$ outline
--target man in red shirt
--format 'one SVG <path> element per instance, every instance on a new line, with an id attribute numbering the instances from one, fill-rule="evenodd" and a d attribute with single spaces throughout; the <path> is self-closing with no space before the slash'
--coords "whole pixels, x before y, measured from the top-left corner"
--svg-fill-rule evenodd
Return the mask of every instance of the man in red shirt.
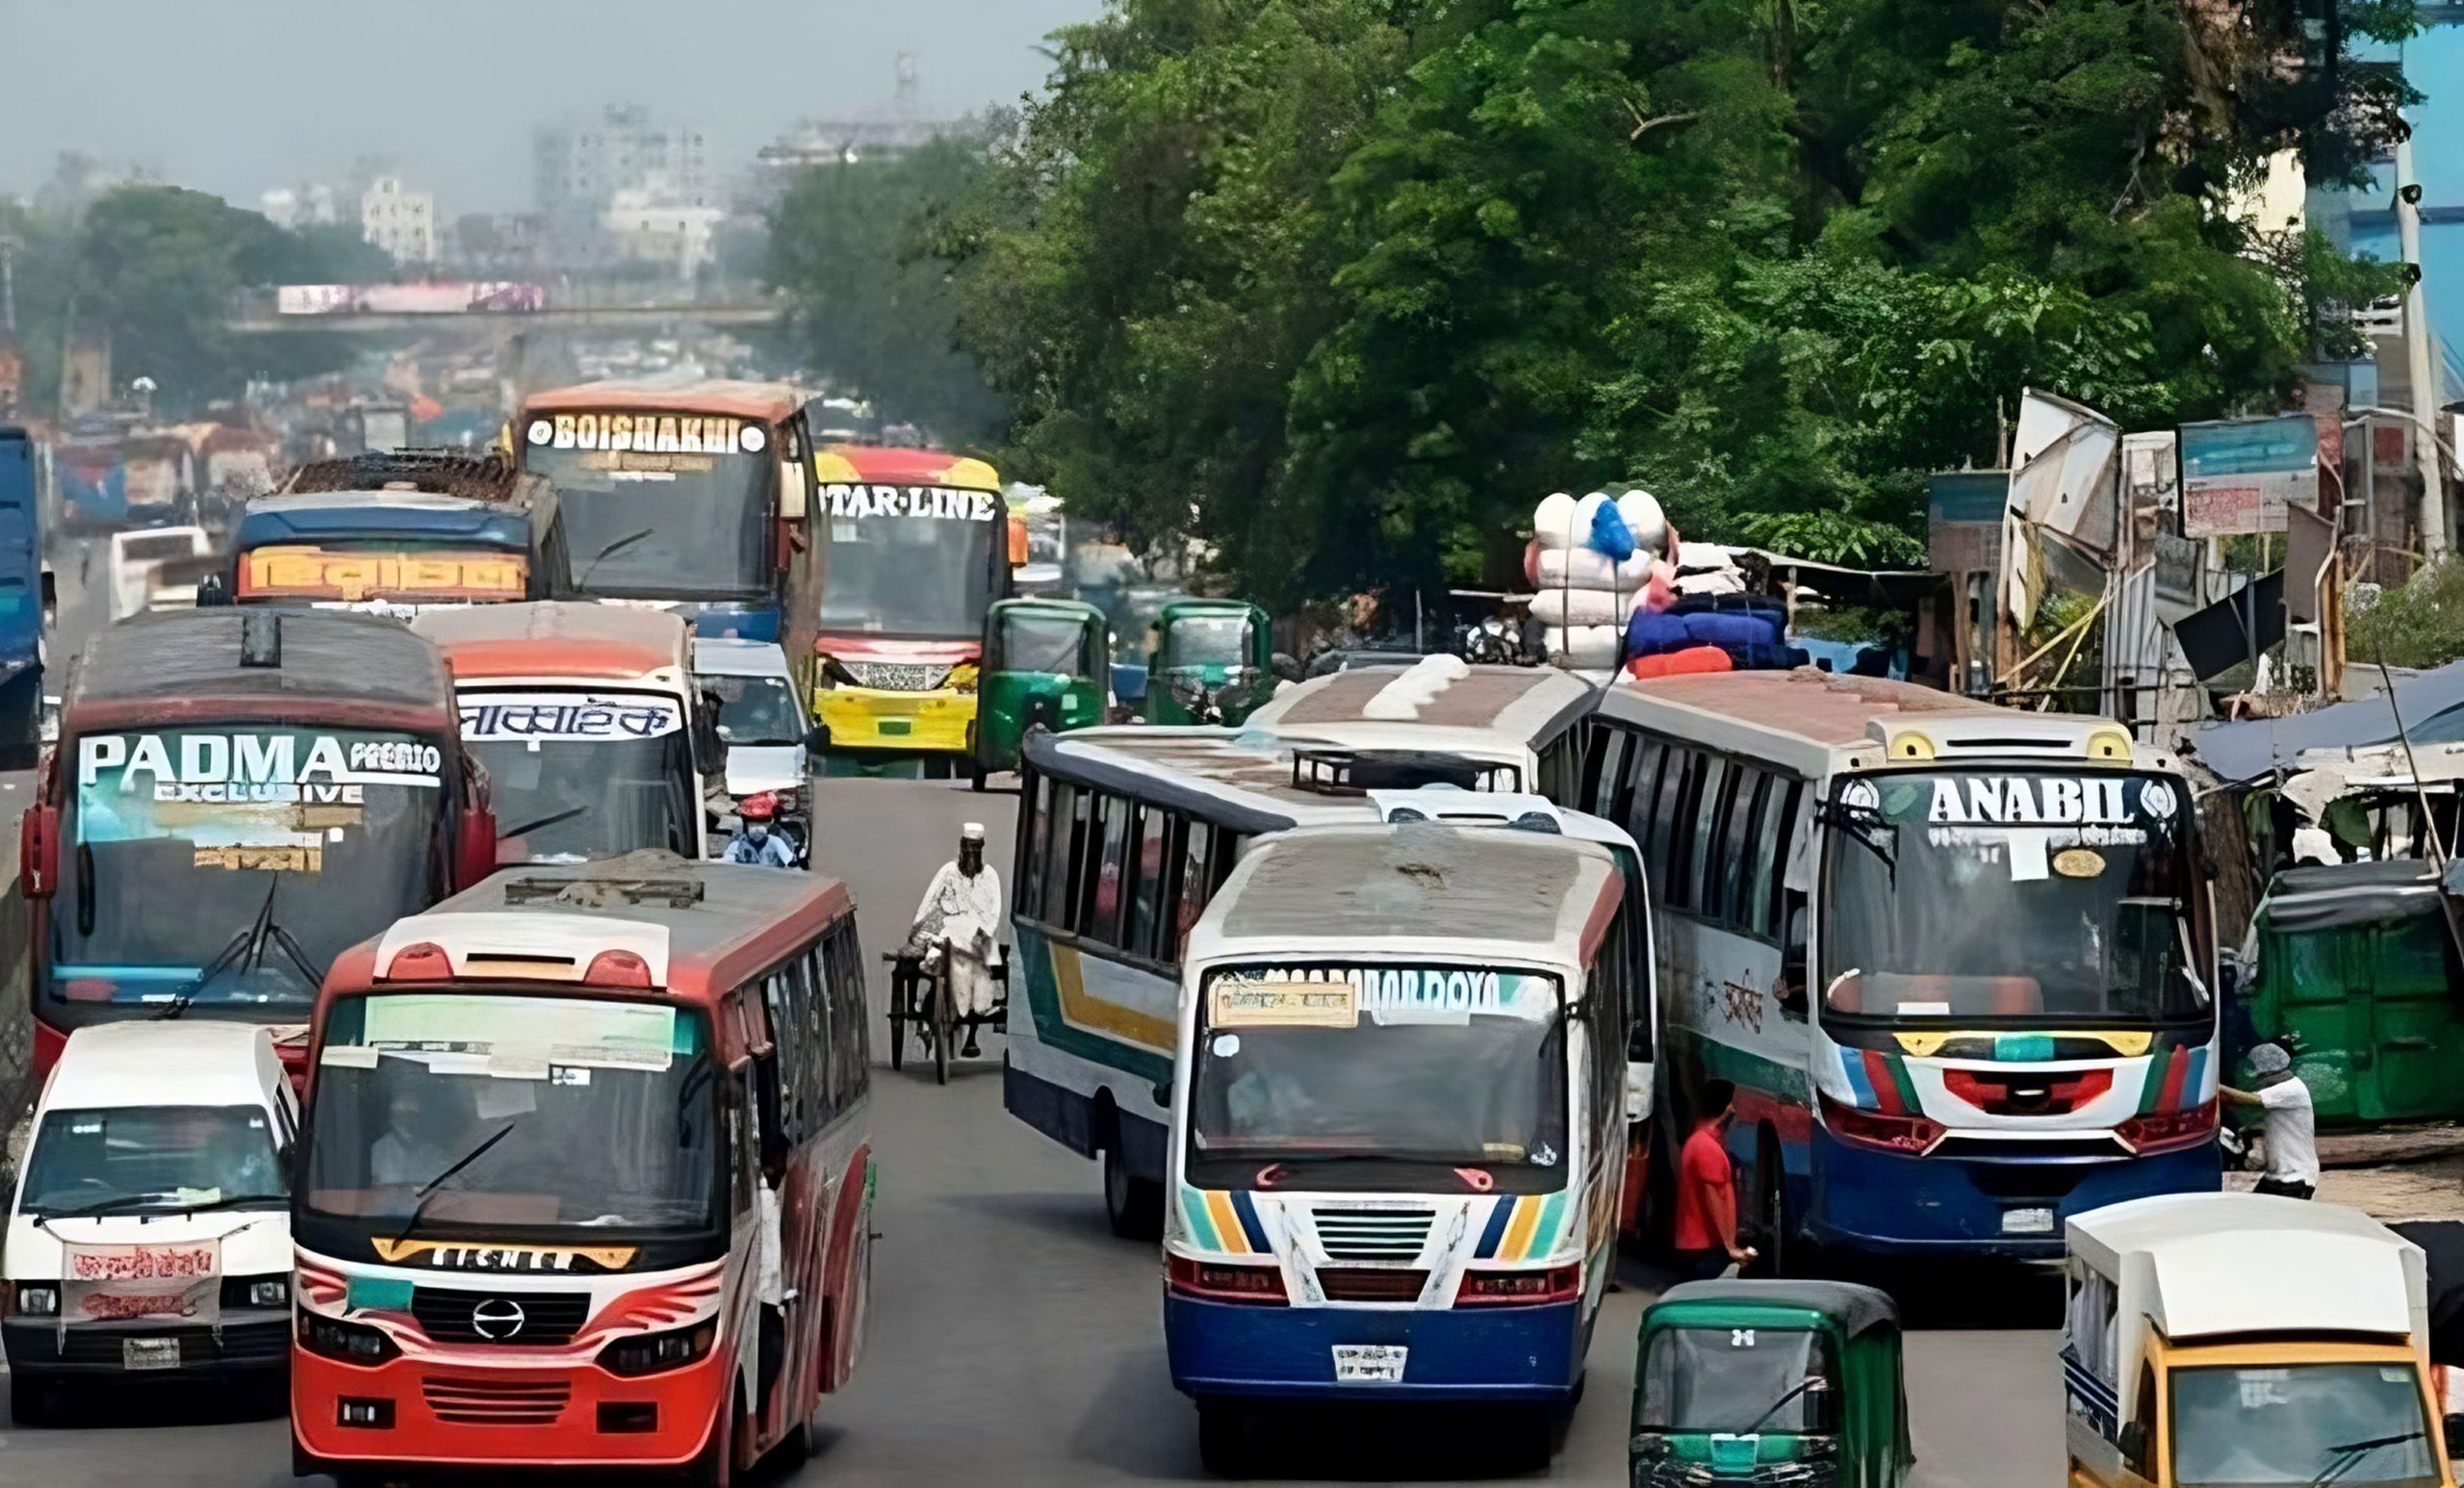
<path id="1" fill-rule="evenodd" d="M 1756 1258 L 1756 1250 L 1738 1244 L 1732 1166 L 1723 1142 L 1733 1114 L 1734 1090 L 1731 1082 L 1713 1079 L 1703 1090 L 1705 1114 L 1683 1143 L 1678 1164 L 1673 1238 L 1681 1274 L 1688 1279 L 1712 1279 L 1725 1273 L 1732 1265 L 1741 1268 Z"/>

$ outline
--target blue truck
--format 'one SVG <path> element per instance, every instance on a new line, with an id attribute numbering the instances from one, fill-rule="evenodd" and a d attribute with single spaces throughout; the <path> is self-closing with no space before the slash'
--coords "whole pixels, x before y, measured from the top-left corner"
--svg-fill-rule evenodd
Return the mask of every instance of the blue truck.
<path id="1" fill-rule="evenodd" d="M 0 424 L 0 770 L 33 769 L 39 755 L 47 625 L 55 603 L 52 577 L 44 561 L 41 532 L 44 450 L 33 434 L 21 426 Z"/>

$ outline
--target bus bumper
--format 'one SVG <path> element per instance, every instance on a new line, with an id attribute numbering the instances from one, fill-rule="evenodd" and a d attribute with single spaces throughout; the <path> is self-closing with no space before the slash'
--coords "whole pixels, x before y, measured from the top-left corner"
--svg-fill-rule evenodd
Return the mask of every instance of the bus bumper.
<path id="1" fill-rule="evenodd" d="M 1972 1157 L 1922 1157 L 1877 1151 L 1841 1142 L 1817 1125 L 1811 1133 L 1812 1189 L 1807 1230 L 1818 1244 L 1845 1251 L 1878 1255 L 2059 1259 L 2065 1252 L 2064 1221 L 2074 1215 L 2126 1200 L 2159 1194 L 2219 1191 L 2221 1174 L 2220 1151 L 2213 1139 L 2192 1147 L 2136 1158 L 1987 1159 Z"/>
<path id="2" fill-rule="evenodd" d="M 820 689 L 814 696 L 814 712 L 827 731 L 829 751 L 877 751 L 901 754 L 966 754 L 970 745 L 969 730 L 976 717 L 976 695 L 949 689 L 922 693 L 878 690 L 843 685 Z"/>
<path id="3" fill-rule="evenodd" d="M 1569 1401 L 1580 1375 L 1584 1339 L 1579 1301 L 1531 1306 L 1458 1309 L 1278 1307 L 1219 1303 L 1167 1295 L 1166 1340 L 1174 1386 L 1192 1397 L 1299 1399 L 1350 1398 L 1436 1401 Z M 1408 1349 L 1400 1383 L 1337 1383 L 1333 1350 L 1337 1345 L 1400 1345 Z"/>
<path id="4" fill-rule="evenodd" d="M 344 1363 L 293 1348 L 291 1408 L 295 1456 L 308 1474 L 374 1465 L 450 1469 L 666 1467 L 689 1463 L 703 1450 L 717 1423 L 734 1351 L 723 1347 L 694 1366 L 639 1378 L 620 1377 L 593 1364 L 521 1368 L 493 1367 L 463 1355 L 423 1363 L 400 1357 L 372 1368 Z M 346 1418 L 365 1422 L 372 1404 L 378 1417 L 373 1424 L 345 1424 Z"/>

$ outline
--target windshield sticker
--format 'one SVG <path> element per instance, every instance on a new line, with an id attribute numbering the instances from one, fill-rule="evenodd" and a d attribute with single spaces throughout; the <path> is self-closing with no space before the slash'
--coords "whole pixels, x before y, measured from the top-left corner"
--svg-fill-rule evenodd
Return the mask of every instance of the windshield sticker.
<path id="1" fill-rule="evenodd" d="M 380 1051 L 372 1046 L 344 1044 L 327 1044 L 321 1050 L 319 1062 L 321 1066 L 373 1069 L 377 1065 Z"/>
<path id="2" fill-rule="evenodd" d="M 2044 880 L 2049 876 L 2046 832 L 2040 830 L 2014 829 L 2008 833 L 2008 859 L 2010 877 L 2015 882 L 2031 882 Z"/>
<path id="3" fill-rule="evenodd" d="M 594 696 L 566 693 L 465 692 L 459 700 L 462 737 L 469 742 L 633 740 L 654 738 L 678 732 L 683 726 L 682 711 L 676 700 L 640 694 Z"/>
<path id="4" fill-rule="evenodd" d="M 759 452 L 768 443 L 766 433 L 758 424 L 729 417 L 611 413 L 579 413 L 535 418 L 526 425 L 526 438 L 530 446 L 564 450 L 720 455 Z"/>
<path id="5" fill-rule="evenodd" d="M 2054 871 L 2069 878 L 2092 878 L 2101 875 L 2106 865 L 2106 859 L 2100 855 L 2087 848 L 2072 848 L 2056 855 L 2052 861 Z"/>
<path id="6" fill-rule="evenodd" d="M 997 493 L 929 485 L 878 485 L 825 483 L 819 489 L 832 518 L 910 518 L 990 522 L 1004 507 Z"/>
<path id="7" fill-rule="evenodd" d="M 298 595 L 359 603 L 394 593 L 483 601 L 519 601 L 527 594 L 528 566 L 526 556 L 477 550 L 383 553 L 326 550 L 311 546 L 281 546 L 257 549 L 245 554 L 239 577 L 240 596 Z"/>
<path id="8" fill-rule="evenodd" d="M 363 1028 L 364 1042 L 389 1051 L 423 1058 L 435 1073 L 467 1061 L 472 1073 L 490 1073 L 493 1061 L 540 1061 L 558 1065 L 664 1070 L 672 1064 L 678 1027 L 675 1008 L 660 1005 L 446 994 L 394 995 L 368 998 Z"/>
<path id="9" fill-rule="evenodd" d="M 1210 1022 L 1219 1028 L 1285 1026 L 1355 1027 L 1358 1013 L 1358 987 L 1348 981 L 1304 980 L 1279 976 L 1228 978 L 1219 981 L 1210 991 Z"/>

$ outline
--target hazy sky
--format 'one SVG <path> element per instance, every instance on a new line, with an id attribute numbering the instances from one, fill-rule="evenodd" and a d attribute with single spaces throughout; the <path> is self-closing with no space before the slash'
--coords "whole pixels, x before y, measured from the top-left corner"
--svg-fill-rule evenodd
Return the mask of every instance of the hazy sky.
<path id="1" fill-rule="evenodd" d="M 955 115 L 1037 87 L 1049 70 L 1036 44 L 1055 26 L 1100 13 L 1103 0 L 0 0 L 0 192 L 30 192 L 46 178 L 63 148 L 152 167 L 168 179 L 253 207 L 261 191 L 308 179 L 338 179 L 360 155 L 392 156 L 409 186 L 435 191 L 441 216 L 528 207 L 533 125 L 624 101 L 647 104 L 657 120 L 704 124 L 713 164 L 732 170 L 784 125 L 889 100 L 896 51 L 917 52 L 926 107 Z"/>

